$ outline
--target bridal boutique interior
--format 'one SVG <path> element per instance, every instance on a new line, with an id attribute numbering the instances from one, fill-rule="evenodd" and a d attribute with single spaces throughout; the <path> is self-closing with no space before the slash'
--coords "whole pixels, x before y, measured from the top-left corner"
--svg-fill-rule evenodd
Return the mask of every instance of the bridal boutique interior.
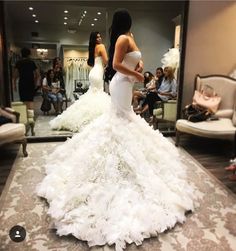
<path id="1" fill-rule="evenodd" d="M 31 49 L 31 57 L 35 62 L 40 72 L 41 78 L 41 83 L 45 74 L 52 66 L 53 58 L 59 56 L 63 62 L 64 78 L 67 100 L 68 107 L 76 100 L 75 83 L 81 83 L 84 90 L 89 87 L 88 74 L 90 69 L 86 64 L 88 49 L 88 41 L 90 32 L 97 29 L 101 34 L 104 43 L 107 49 L 109 48 L 109 28 L 114 10 L 122 7 L 130 9 L 133 19 L 133 25 L 132 30 L 139 47 L 143 54 L 143 59 L 145 62 L 144 71 L 150 71 L 155 75 L 156 67 L 163 67 L 162 59 L 164 54 L 170 49 L 175 47 L 177 52 L 182 50 L 183 24 L 185 16 L 184 12 L 185 8 L 184 2 L 168 2 L 150 1 L 148 5 L 141 1 L 135 4 L 131 1 L 77 1 L 73 2 L 49 1 L 43 3 L 35 1 L 30 7 L 28 2 L 6 1 L 4 6 L 5 14 L 5 22 L 7 45 L 7 49 L 10 53 L 9 58 L 11 68 L 13 68 L 17 58 L 20 56 L 20 48 L 27 47 Z M 35 115 L 34 135 L 28 130 L 28 137 L 48 137 L 67 136 L 72 134 L 67 131 L 59 131 L 51 130 L 48 123 L 56 116 L 53 107 L 47 116 L 40 110 L 42 99 L 39 88 L 35 100 L 35 105 L 34 109 Z M 171 108 L 173 121 L 160 123 L 160 130 L 173 132 L 176 119 L 178 99 Z M 19 97 L 18 93 L 13 91 L 10 84 L 11 103 L 19 101 Z M 179 64 L 180 58 L 178 58 L 176 65 L 175 74 L 179 83 L 181 82 Z M 136 83 L 135 88 L 143 87 L 143 83 Z M 53 19 L 51 15 L 50 9 L 54 10 Z M 12 78 L 11 71 L 14 69 L 8 69 L 10 70 L 9 80 Z M 143 36 L 150 38 L 144 42 Z M 15 9 L 20 9 L 20 12 L 15 13 Z M 28 10 L 31 6 L 34 10 Z M 26 13 L 23 17 L 20 13 Z M 68 14 L 63 12 L 68 10 Z"/>
<path id="2" fill-rule="evenodd" d="M 11 67 L 19 57 L 19 48 L 26 46 L 31 48 L 37 65 L 44 71 L 51 67 L 53 58 L 57 56 L 62 58 L 64 66 L 69 67 L 72 61 L 79 62 L 86 57 L 89 35 L 91 28 L 98 29 L 101 33 L 107 49 L 109 45 L 109 27 L 113 11 L 119 7 L 125 7 L 130 10 L 134 23 L 132 31 L 142 52 L 145 64 L 145 70 L 149 70 L 154 73 L 156 68 L 161 65 L 162 56 L 175 44 L 176 23 L 181 26 L 179 39 L 180 61 L 178 73 L 178 99 L 176 107 L 176 119 L 181 118 L 181 109 L 191 101 L 194 85 L 194 78 L 196 74 L 204 75 L 221 74 L 227 76 L 235 69 L 235 59 L 234 55 L 236 38 L 233 25 L 236 11 L 236 2 L 225 1 L 217 2 L 212 1 L 204 2 L 193 1 L 185 2 L 171 2 L 165 1 L 147 2 L 119 1 L 41 2 L 28 2 L 9 2 L 1 3 L 1 11 L 4 15 L 4 27 L 1 27 L 1 59 L 3 63 L 0 68 L 1 94 L 1 106 L 10 106 L 11 102 L 18 101 L 17 93 L 13 92 L 10 85 Z M 45 116 L 40 109 L 42 98 L 40 94 L 36 96 L 35 119 L 35 137 L 28 131 L 28 151 L 29 157 L 23 159 L 20 145 L 4 145 L 0 147 L 1 185 L 2 194 L 0 202 L 0 208 L 3 221 L 7 226 L 0 228 L 0 249 L 7 250 L 11 248 L 26 250 L 47 250 L 54 248 L 65 250 L 71 250 L 79 246 L 80 250 L 89 250 L 85 243 L 79 242 L 72 238 L 58 238 L 54 231 L 48 231 L 50 224 L 46 214 L 46 205 L 40 209 L 40 203 L 34 199 L 33 192 L 35 185 L 43 176 L 40 170 L 46 154 L 72 134 L 67 131 L 51 131 L 48 126 L 49 120 L 56 116 L 52 112 Z M 191 178 L 196 180 L 196 185 L 202 189 L 202 207 L 196 212 L 199 217 L 187 219 L 187 224 L 178 226 L 173 230 L 161 235 L 158 242 L 155 238 L 143 242 L 142 250 L 193 250 L 193 246 L 203 251 L 207 246 L 209 251 L 221 246 L 223 250 L 234 250 L 235 242 L 235 200 L 236 182 L 228 180 L 228 173 L 223 168 L 229 164 L 229 160 L 232 156 L 233 142 L 226 140 L 209 139 L 187 135 L 182 140 L 179 150 L 185 162 L 190 166 Z M 10 226 L 19 225 L 27 226 L 27 242 L 13 243 L 8 236 Z M 76 12 L 71 21 L 70 27 L 64 24 L 64 9 Z M 38 23 L 27 10 L 32 6 L 40 11 Z M 168 125 L 160 130 L 171 132 L 169 139 L 174 142 L 174 128 Z M 87 70 L 81 67 L 85 73 L 81 79 L 87 85 Z M 85 10 L 87 11 L 81 26 L 78 25 Z M 29 219 L 18 216 L 31 212 Z M 131 245 L 126 250 L 137 250 L 136 245 Z M 38 55 L 37 49 L 47 49 L 46 57 L 42 50 Z M 95 21 L 97 12 L 101 12 L 101 16 Z M 39 221 L 47 223 L 39 226 Z M 95 27 L 91 26 L 93 19 Z M 91 10 L 92 16 L 88 17 Z M 69 106 L 73 101 L 68 101 Z M 68 93 L 72 92 L 72 86 Z M 104 250 L 99 248 L 93 250 Z"/>

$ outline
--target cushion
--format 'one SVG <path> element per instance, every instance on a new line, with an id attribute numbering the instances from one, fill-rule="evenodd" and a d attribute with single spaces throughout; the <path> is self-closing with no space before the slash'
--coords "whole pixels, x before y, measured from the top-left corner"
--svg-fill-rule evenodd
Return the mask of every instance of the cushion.
<path id="1" fill-rule="evenodd" d="M 225 118 L 220 118 L 219 120 L 211 121 L 205 121 L 194 123 L 183 119 L 177 120 L 176 127 L 178 131 L 188 133 L 199 136 L 207 137 L 212 138 L 232 139 L 234 136 L 236 129 L 233 124 L 231 119 Z"/>
<path id="2" fill-rule="evenodd" d="M 25 138 L 25 134 L 26 128 L 25 130 L 25 125 L 20 123 L 8 123 L 1 126 L 0 127 L 0 144 L 3 144 L 15 141 L 24 139 Z"/>
<path id="3" fill-rule="evenodd" d="M 153 115 L 157 117 L 158 116 L 162 115 L 163 111 L 163 109 L 162 108 L 158 108 L 153 110 Z"/>
<path id="4" fill-rule="evenodd" d="M 214 114 L 219 118 L 232 118 L 233 114 L 233 109 L 221 109 L 219 110 Z"/>

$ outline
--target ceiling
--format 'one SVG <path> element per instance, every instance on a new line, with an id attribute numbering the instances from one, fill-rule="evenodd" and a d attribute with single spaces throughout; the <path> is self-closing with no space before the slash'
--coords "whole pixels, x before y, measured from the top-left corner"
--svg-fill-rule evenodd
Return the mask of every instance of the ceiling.
<path id="1" fill-rule="evenodd" d="M 98 30 L 101 32 L 105 32 L 107 27 L 106 20 L 107 20 L 106 13 L 107 10 L 113 10 L 117 8 L 126 8 L 129 10 L 139 10 L 151 12 L 159 11 L 163 12 L 175 9 L 181 9 L 183 6 L 183 1 L 115 1 L 112 0 L 108 1 L 5 1 L 5 13 L 7 17 L 6 20 L 10 21 L 13 32 L 18 29 L 24 31 L 27 29 L 28 35 L 28 40 L 37 41 L 36 37 L 29 35 L 33 32 L 39 33 L 38 41 L 47 41 L 47 37 L 43 35 L 46 29 L 55 34 L 63 30 L 63 36 L 69 36 L 68 32 L 73 33 L 73 31 L 77 33 L 84 31 Z M 84 13 L 85 10 L 87 12 L 81 23 L 81 17 Z M 33 11 L 29 10 L 29 7 L 34 7 Z M 68 10 L 68 14 L 64 14 L 64 10 Z M 32 14 L 36 14 L 36 17 L 32 17 Z M 101 11 L 101 15 L 96 14 Z M 35 23 L 35 19 L 40 22 Z M 63 18 L 65 17 L 69 18 L 66 20 Z M 93 20 L 97 17 L 97 21 Z M 94 26 L 90 26 L 93 22 Z M 65 26 L 64 22 L 68 23 Z"/>
<path id="2" fill-rule="evenodd" d="M 101 7 L 86 6 L 82 5 L 77 1 L 73 2 L 47 1 L 7 1 L 6 4 L 6 9 L 8 13 L 12 20 L 12 23 L 20 23 L 31 24 L 36 26 L 47 25 L 55 25 L 63 27 L 66 29 L 68 28 L 75 28 L 83 30 L 91 29 L 91 23 L 94 23 L 98 30 L 104 27 L 105 21 L 105 8 Z M 79 25 L 81 18 L 84 13 L 84 11 L 88 11 L 83 18 L 81 24 Z M 33 11 L 29 10 L 29 7 L 33 7 Z M 32 17 L 32 14 L 36 14 L 36 18 Z M 39 23 L 34 23 L 35 19 L 39 21 Z M 64 13 L 64 10 L 68 10 L 67 14 Z M 97 21 L 94 21 L 94 17 L 98 19 Z M 97 12 L 101 12 L 101 15 L 98 15 Z M 65 17 L 69 18 L 66 20 L 63 18 Z M 67 25 L 64 25 L 64 22 L 67 22 Z"/>

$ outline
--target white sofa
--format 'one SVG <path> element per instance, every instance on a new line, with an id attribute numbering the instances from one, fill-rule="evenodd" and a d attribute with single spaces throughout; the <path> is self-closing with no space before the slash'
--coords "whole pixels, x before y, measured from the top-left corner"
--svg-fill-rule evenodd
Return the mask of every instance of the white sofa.
<path id="1" fill-rule="evenodd" d="M 219 118 L 219 120 L 198 122 L 194 123 L 184 119 L 177 120 L 176 125 L 176 146 L 180 145 L 179 144 L 181 134 L 185 133 L 194 135 L 202 137 L 210 138 L 227 139 L 234 140 L 235 145 L 234 149 L 234 153 L 236 156 L 236 79 L 227 76 L 221 75 L 215 75 L 203 76 L 197 75 L 195 78 L 195 89 L 199 91 L 202 85 L 207 84 L 213 87 L 215 91 L 222 99 L 218 110 L 215 115 Z"/>
<path id="2" fill-rule="evenodd" d="M 26 150 L 27 142 L 25 134 L 26 131 L 25 126 L 23 123 L 18 123 L 19 121 L 19 113 L 16 112 L 10 108 L 1 109 L 3 108 L 0 109 L 0 114 L 8 118 L 12 119 L 13 123 L 7 123 L 0 126 L 0 145 L 2 145 L 10 143 L 21 143 L 23 148 L 23 156 L 27 158 L 28 154 Z"/>

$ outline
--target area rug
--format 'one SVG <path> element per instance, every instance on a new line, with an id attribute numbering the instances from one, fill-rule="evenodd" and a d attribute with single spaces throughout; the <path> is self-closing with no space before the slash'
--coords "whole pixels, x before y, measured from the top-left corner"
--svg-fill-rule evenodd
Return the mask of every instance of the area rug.
<path id="1" fill-rule="evenodd" d="M 48 250 L 59 251 L 79 251 L 94 250 L 98 251 L 114 250 L 114 247 L 110 247 L 106 246 L 89 248 L 86 242 L 82 242 L 71 236 L 60 237 L 56 235 L 55 229 L 52 228 L 52 223 L 50 218 L 47 214 L 47 205 L 46 201 L 36 196 L 35 191 L 36 186 L 44 177 L 44 168 L 45 158 L 59 143 L 36 143 L 28 145 L 29 158 L 22 158 L 21 148 L 10 174 L 0 200 L 0 251 L 44 251 Z M 126 251 L 156 251 L 160 250 L 165 251 L 175 250 L 204 251 L 231 251 L 235 250 L 236 244 L 236 197 L 215 178 L 209 173 L 183 149 L 179 148 L 180 155 L 182 160 L 188 167 L 187 173 L 189 181 L 193 182 L 198 189 L 199 198 L 198 203 L 199 204 L 194 212 L 187 215 L 186 221 L 183 225 L 178 224 L 172 229 L 153 238 L 145 240 L 141 246 L 137 247 L 135 244 L 127 245 Z M 10 229 L 16 225 L 21 225 L 26 231 L 26 238 L 21 242 L 15 242 L 10 239 L 9 234 Z"/>

